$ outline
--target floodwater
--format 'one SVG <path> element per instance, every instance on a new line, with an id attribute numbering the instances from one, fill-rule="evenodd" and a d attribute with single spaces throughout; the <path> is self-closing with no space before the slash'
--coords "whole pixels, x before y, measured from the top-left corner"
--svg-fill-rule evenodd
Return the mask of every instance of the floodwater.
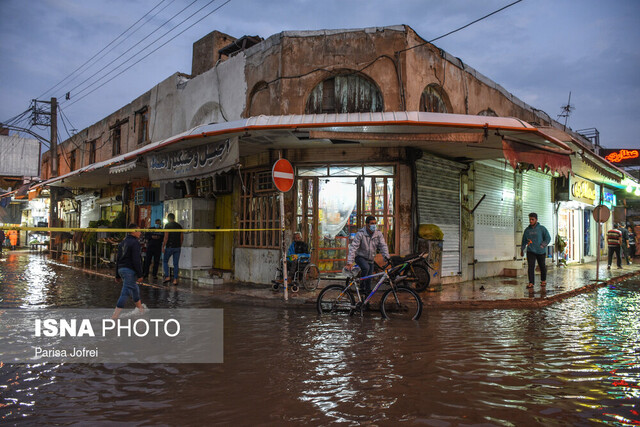
<path id="1" fill-rule="evenodd" d="M 453 426 L 458 425 L 631 425 L 640 423 L 640 281 L 628 281 L 536 310 L 448 310 L 425 312 L 418 322 L 384 322 L 376 314 L 348 319 L 320 318 L 311 310 L 222 305 L 203 292 L 192 293 L 181 288 L 142 288 L 142 300 L 150 307 L 224 307 L 224 364 L 155 364 L 151 365 L 63 364 L 0 365 L 0 423 L 110 424 L 119 422 L 136 425 L 230 425 L 313 425 L 344 424 Z M 0 307 L 112 307 L 120 293 L 119 284 L 51 263 L 42 256 L 23 254 L 9 256 L 0 262 Z"/>

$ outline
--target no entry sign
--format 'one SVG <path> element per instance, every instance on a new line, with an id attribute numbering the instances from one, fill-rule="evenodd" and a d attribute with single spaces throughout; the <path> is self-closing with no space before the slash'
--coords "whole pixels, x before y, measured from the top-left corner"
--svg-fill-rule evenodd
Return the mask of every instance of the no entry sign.
<path id="1" fill-rule="evenodd" d="M 276 161 L 273 167 L 272 172 L 272 178 L 275 185 L 278 190 L 282 192 L 288 192 L 292 188 L 294 181 L 294 172 L 293 168 L 291 164 L 287 159 L 281 159 Z"/>

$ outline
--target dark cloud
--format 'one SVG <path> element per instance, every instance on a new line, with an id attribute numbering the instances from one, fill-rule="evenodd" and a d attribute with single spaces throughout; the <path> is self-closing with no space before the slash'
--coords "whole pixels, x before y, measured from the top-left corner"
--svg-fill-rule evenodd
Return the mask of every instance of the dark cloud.
<path id="1" fill-rule="evenodd" d="M 636 139 L 640 126 L 635 116 L 640 106 L 640 54 L 637 48 L 640 32 L 640 2 L 633 0 L 602 1 L 598 0 L 567 1 L 543 0 L 525 0 L 468 28 L 439 40 L 435 44 L 495 81 L 517 97 L 556 118 L 571 92 L 574 109 L 568 124 L 575 129 L 593 127 L 600 129 L 603 143 L 610 146 L 640 146 Z M 469 1 L 465 0 L 434 1 L 416 0 L 393 1 L 283 0 L 234 0 L 224 7 L 127 72 L 65 111 L 76 127 L 84 128 L 121 107 L 176 71 L 190 72 L 192 43 L 214 29 L 236 36 L 259 35 L 265 38 L 280 31 L 368 27 L 407 24 L 426 40 L 440 36 L 508 4 L 508 0 Z M 0 121 L 13 116 L 27 108 L 29 101 L 57 83 L 160 2 L 155 0 L 89 2 L 80 0 L 1 0 L 0 53 L 3 60 L 0 64 Z M 132 38 L 138 40 L 191 1 L 176 0 Z M 69 85 L 62 85 L 57 97 L 108 63 L 106 59 Z M 111 54 L 111 60 L 134 42 L 129 39 Z M 223 2 L 218 0 L 207 11 Z"/>

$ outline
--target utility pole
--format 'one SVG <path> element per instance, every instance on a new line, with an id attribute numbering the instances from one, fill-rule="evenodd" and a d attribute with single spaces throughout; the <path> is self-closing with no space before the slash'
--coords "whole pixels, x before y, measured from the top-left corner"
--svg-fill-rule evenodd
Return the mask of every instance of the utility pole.
<path id="1" fill-rule="evenodd" d="M 52 97 L 50 102 L 51 108 L 51 114 L 50 129 L 51 133 L 50 144 L 51 159 L 52 171 L 52 177 L 58 177 L 58 171 L 57 148 L 57 99 L 54 97 Z"/>

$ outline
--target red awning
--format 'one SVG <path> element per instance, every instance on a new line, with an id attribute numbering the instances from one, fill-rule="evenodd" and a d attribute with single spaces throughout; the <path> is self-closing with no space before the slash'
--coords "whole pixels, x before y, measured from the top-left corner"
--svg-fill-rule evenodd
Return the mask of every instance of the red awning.
<path id="1" fill-rule="evenodd" d="M 504 139 L 502 141 L 504 158 L 507 159 L 514 170 L 518 170 L 518 164 L 529 164 L 535 169 L 544 172 L 557 172 L 564 176 L 568 176 L 571 170 L 571 158 L 565 153 L 560 153 L 553 150 L 536 147 L 521 142 Z"/>

